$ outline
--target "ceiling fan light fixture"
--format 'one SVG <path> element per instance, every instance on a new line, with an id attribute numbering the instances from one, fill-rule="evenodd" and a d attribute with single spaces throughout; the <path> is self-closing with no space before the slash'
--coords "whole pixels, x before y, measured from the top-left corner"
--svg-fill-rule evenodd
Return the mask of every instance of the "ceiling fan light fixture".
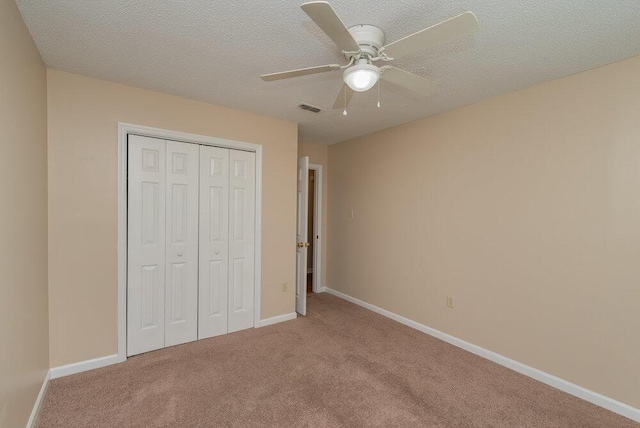
<path id="1" fill-rule="evenodd" d="M 374 65 L 368 63 L 366 59 L 361 59 L 357 64 L 345 69 L 343 76 L 344 81 L 353 91 L 360 92 L 364 92 L 372 88 L 377 82 L 380 76 L 379 68 Z"/>

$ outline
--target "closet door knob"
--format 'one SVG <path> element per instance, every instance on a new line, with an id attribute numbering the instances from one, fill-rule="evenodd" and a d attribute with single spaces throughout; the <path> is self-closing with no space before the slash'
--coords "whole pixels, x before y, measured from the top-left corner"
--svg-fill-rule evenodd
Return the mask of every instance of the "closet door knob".
<path id="1" fill-rule="evenodd" d="M 184 254 L 181 252 L 179 252 L 177 253 L 178 257 L 180 257 Z"/>

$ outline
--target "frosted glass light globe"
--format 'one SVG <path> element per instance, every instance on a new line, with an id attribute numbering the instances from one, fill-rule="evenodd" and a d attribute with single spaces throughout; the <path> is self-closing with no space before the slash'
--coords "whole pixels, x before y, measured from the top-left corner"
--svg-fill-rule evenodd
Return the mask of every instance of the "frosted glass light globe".
<path id="1" fill-rule="evenodd" d="M 361 62 L 346 69 L 343 76 L 344 81 L 353 91 L 362 92 L 369 90 L 375 85 L 379 77 L 379 68 L 371 64 L 367 64 L 365 60 L 360 60 Z"/>

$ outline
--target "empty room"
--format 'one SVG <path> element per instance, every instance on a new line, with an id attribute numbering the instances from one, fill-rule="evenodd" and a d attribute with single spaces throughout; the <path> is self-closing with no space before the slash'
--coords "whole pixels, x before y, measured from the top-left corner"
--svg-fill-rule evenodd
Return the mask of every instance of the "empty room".
<path id="1" fill-rule="evenodd" d="M 1 155 L 0 427 L 411 427 L 640 427 L 640 3 L 634 0 L 505 2 L 422 0 L 360 1 L 0 0 L 0 117 Z"/>

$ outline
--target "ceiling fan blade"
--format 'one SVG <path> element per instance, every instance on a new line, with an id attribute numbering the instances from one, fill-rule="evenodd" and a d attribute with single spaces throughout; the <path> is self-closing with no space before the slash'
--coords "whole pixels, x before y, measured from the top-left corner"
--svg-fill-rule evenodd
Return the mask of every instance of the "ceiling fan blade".
<path id="1" fill-rule="evenodd" d="M 336 99 L 332 108 L 335 109 L 341 109 L 346 108 L 349 104 L 355 92 L 349 88 L 346 84 L 343 84 L 342 88 L 339 93 Z M 345 90 L 346 92 L 346 100 L 345 97 Z"/>
<path id="2" fill-rule="evenodd" d="M 478 20 L 472 12 L 466 12 L 462 14 L 403 38 L 384 46 L 381 50 L 390 57 L 396 59 L 448 41 L 454 40 L 475 33 L 478 28 Z"/>
<path id="3" fill-rule="evenodd" d="M 303 10 L 329 37 L 341 50 L 349 52 L 356 52 L 360 49 L 358 44 L 327 1 L 314 1 L 300 5 Z"/>
<path id="4" fill-rule="evenodd" d="M 381 79 L 414 92 L 422 96 L 428 96 L 435 92 L 440 86 L 436 83 L 414 74 L 388 65 L 381 74 Z"/>
<path id="5" fill-rule="evenodd" d="M 261 75 L 262 80 L 267 81 L 272 81 L 289 78 L 295 77 L 326 72 L 336 70 L 342 67 L 338 64 L 328 64 L 330 65 L 319 66 L 299 69 L 275 73 L 269 74 Z"/>

